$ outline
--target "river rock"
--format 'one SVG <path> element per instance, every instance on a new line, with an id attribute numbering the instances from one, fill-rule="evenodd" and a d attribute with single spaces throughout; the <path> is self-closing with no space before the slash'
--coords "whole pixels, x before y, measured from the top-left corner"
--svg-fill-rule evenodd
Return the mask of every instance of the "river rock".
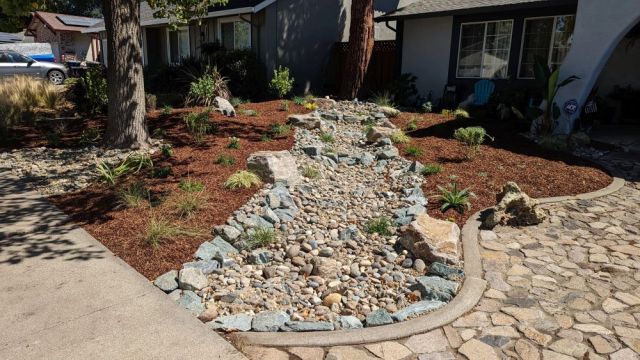
<path id="1" fill-rule="evenodd" d="M 385 325 L 392 324 L 393 320 L 390 314 L 384 309 L 379 309 L 372 312 L 366 316 L 365 323 L 366 327 L 372 327 Z"/>
<path id="2" fill-rule="evenodd" d="M 410 317 L 423 314 L 428 312 L 433 311 L 447 304 L 441 301 L 433 300 L 427 300 L 425 301 L 421 301 L 410 305 L 396 312 L 391 315 L 394 320 L 399 321 L 403 321 Z"/>
<path id="3" fill-rule="evenodd" d="M 253 317 L 251 315 L 243 314 L 233 315 L 221 316 L 213 321 L 208 323 L 211 328 L 215 330 L 220 330 L 229 332 L 236 331 L 242 331 L 242 332 L 251 330 Z"/>
<path id="4" fill-rule="evenodd" d="M 460 239 L 460 229 L 455 223 L 432 218 L 426 214 L 419 214 L 409 225 L 402 227 L 399 242 L 416 257 L 429 261 L 437 261 L 445 263 L 457 264 L 460 259 L 461 250 Z"/>
<path id="5" fill-rule="evenodd" d="M 458 283 L 435 276 L 423 276 L 416 278 L 417 283 L 410 286 L 410 290 L 418 290 L 421 294 L 423 299 L 434 300 L 445 302 L 450 301 L 455 295 L 458 289 L 459 285 Z"/>
<path id="6" fill-rule="evenodd" d="M 177 303 L 197 316 L 204 311 L 204 305 L 200 297 L 193 291 L 185 290 L 180 296 L 177 301 Z"/>
<path id="7" fill-rule="evenodd" d="M 208 284 L 207 278 L 201 270 L 197 268 L 183 268 L 179 273 L 178 279 L 179 287 L 184 290 L 193 290 L 191 291 L 199 290 L 207 286 Z"/>
<path id="8" fill-rule="evenodd" d="M 168 293 L 178 288 L 178 280 L 177 282 L 178 275 L 178 271 L 172 270 L 156 278 L 153 282 L 155 286 Z"/>
<path id="9" fill-rule="evenodd" d="M 286 313 L 282 311 L 264 311 L 259 313 L 253 318 L 252 325 L 252 330 L 260 332 L 275 332 L 279 330 L 284 324 L 290 320 L 290 316 Z"/>

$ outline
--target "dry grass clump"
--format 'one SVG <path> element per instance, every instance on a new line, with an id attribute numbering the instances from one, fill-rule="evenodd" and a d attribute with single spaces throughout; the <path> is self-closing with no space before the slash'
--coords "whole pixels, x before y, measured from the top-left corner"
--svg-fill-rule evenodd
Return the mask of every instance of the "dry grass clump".
<path id="1" fill-rule="evenodd" d="M 63 102 L 63 95 L 60 89 L 49 82 L 29 77 L 19 76 L 5 79 L 0 83 L 0 129 L 4 129 L 21 120 L 27 115 L 32 114 L 34 109 L 39 108 L 54 109 Z"/>

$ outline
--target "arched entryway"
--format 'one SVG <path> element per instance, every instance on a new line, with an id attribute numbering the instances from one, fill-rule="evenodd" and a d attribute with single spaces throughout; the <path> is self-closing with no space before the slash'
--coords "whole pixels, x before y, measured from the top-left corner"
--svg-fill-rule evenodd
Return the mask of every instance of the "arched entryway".
<path id="1" fill-rule="evenodd" d="M 566 134 L 572 132 L 584 106 L 592 90 L 600 78 L 603 70 L 627 35 L 633 30 L 640 21 L 640 1 L 620 1 L 580 0 L 578 4 L 576 23 L 572 48 L 560 69 L 560 80 L 575 75 L 581 79 L 560 89 L 555 100 L 561 111 L 555 133 Z"/>

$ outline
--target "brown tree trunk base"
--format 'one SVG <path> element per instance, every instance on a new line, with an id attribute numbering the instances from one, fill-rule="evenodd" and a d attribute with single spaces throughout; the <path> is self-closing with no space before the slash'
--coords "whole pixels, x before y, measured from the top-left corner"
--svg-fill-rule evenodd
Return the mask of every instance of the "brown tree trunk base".
<path id="1" fill-rule="evenodd" d="M 365 78 L 373 50 L 375 41 L 374 28 L 374 15 L 373 0 L 353 0 L 351 6 L 351 17 L 350 32 L 345 70 L 340 93 L 341 98 L 352 99 L 356 98 Z"/>

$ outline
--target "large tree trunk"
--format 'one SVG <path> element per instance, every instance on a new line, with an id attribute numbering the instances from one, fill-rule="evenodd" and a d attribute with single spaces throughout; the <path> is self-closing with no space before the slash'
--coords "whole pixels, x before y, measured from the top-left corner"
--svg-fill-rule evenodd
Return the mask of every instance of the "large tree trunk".
<path id="1" fill-rule="evenodd" d="M 111 147 L 122 148 L 134 148 L 147 147 L 149 143 L 149 138 L 145 120 L 145 99 L 141 44 L 141 30 L 139 16 L 139 0 L 102 0 L 104 18 L 107 36 L 108 61 L 107 65 L 108 97 L 108 119 L 105 137 L 105 144 Z"/>
<path id="2" fill-rule="evenodd" d="M 363 83 L 372 54 L 375 40 L 374 35 L 374 15 L 373 0 L 353 0 L 351 6 L 351 18 L 349 39 L 347 56 L 341 89 L 341 97 L 348 99 L 352 99 L 356 97 Z"/>

